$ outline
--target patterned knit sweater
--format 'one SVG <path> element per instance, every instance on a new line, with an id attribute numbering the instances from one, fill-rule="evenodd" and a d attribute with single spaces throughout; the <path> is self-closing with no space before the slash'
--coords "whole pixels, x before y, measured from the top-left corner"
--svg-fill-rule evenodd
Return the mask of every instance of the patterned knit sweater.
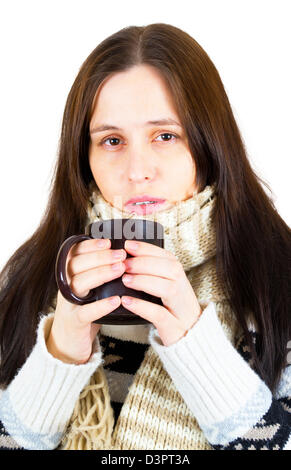
<path id="1" fill-rule="evenodd" d="M 189 216 L 183 219 L 178 238 L 172 235 L 169 214 L 160 214 L 159 219 L 165 227 L 165 246 L 178 256 L 192 285 L 203 311 L 198 321 L 188 333 L 176 343 L 166 347 L 162 343 L 154 325 L 117 326 L 103 325 L 94 342 L 92 355 L 87 363 L 82 365 L 66 364 L 51 356 L 47 350 L 45 340 L 49 333 L 54 314 L 53 308 L 49 313 L 42 315 L 38 327 L 36 343 L 30 355 L 11 383 L 0 395 L 0 449 L 57 449 L 64 435 L 75 405 L 82 391 L 86 389 L 92 375 L 99 367 L 103 368 L 108 386 L 115 423 L 113 433 L 113 449 L 235 449 L 291 449 L 291 367 L 287 366 L 283 372 L 277 391 L 272 395 L 268 387 L 252 369 L 250 356 L 215 274 L 215 248 L 212 235 L 211 212 L 215 199 L 212 187 L 206 187 L 204 191 L 183 205 L 183 213 L 192 213 L 190 219 L 198 222 L 199 227 L 190 240 L 185 235 Z M 88 222 L 98 218 L 100 211 L 103 219 L 112 217 L 112 209 L 98 195 L 97 199 L 100 203 L 94 217 L 88 212 Z M 255 344 L 257 336 L 253 325 L 249 322 Z"/>

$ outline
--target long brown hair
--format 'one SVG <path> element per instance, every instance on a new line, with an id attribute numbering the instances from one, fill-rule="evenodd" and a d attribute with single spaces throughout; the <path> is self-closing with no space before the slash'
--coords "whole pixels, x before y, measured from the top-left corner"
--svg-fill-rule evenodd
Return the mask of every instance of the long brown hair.
<path id="1" fill-rule="evenodd" d="M 108 37 L 93 50 L 82 65 L 69 93 L 64 110 L 58 153 L 58 158 L 51 183 L 48 204 L 38 228 L 9 259 L 0 274 L 0 355 L 1 359 L 0 380 L 2 386 L 8 385 L 27 358 L 35 342 L 36 329 L 41 313 L 45 313 L 57 291 L 54 270 L 57 252 L 63 240 L 73 234 L 83 233 L 89 194 L 88 186 L 93 177 L 88 163 L 89 125 L 97 93 L 101 84 L 113 74 L 139 64 L 146 64 L 156 67 L 166 80 L 176 105 L 177 111 L 185 130 L 196 167 L 198 192 L 214 182 L 217 186 L 217 203 L 215 217 L 217 240 L 217 270 L 228 292 L 231 305 L 253 355 L 254 367 L 273 392 L 286 363 L 287 343 L 291 338 L 290 329 L 290 253 L 291 238 L 290 229 L 278 213 L 271 198 L 263 188 L 266 183 L 256 175 L 247 158 L 246 151 L 227 96 L 218 72 L 208 55 L 192 37 L 178 28 L 168 24 L 157 23 L 144 26 L 126 27 Z M 260 336 L 259 349 L 255 350 L 247 325 L 246 312 L 251 312 Z"/>

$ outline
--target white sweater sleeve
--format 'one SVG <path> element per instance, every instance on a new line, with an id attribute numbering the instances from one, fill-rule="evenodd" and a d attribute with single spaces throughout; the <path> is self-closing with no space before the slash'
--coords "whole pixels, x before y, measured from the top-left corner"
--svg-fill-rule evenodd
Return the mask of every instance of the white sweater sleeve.
<path id="1" fill-rule="evenodd" d="M 164 346 L 155 327 L 151 327 L 149 337 L 151 345 L 159 355 L 165 368 L 174 382 L 179 392 L 196 418 L 205 435 L 212 445 L 225 445 L 244 434 L 261 419 L 271 406 L 272 400 L 272 394 L 266 385 L 242 357 L 227 338 L 217 316 L 214 302 L 210 302 L 203 312 L 198 321 L 186 335 L 176 343 L 169 346 Z"/>
<path id="2" fill-rule="evenodd" d="M 7 432 L 20 446 L 28 450 L 50 450 L 57 447 L 62 437 L 80 393 L 96 369 L 104 362 L 98 336 L 93 342 L 93 353 L 87 363 L 79 365 L 65 363 L 52 356 L 48 351 L 46 345 L 46 339 L 49 333 L 53 319 L 53 313 L 41 318 L 38 326 L 36 343 L 27 359 L 10 384 L 2 393 L 0 397 L 0 418 Z"/>

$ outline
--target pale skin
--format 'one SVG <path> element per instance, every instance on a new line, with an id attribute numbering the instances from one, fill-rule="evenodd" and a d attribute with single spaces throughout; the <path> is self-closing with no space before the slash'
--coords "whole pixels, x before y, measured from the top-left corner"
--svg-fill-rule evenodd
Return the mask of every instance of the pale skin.
<path id="1" fill-rule="evenodd" d="M 190 197 L 196 190 L 195 182 L 196 170 L 184 131 L 165 82 L 156 69 L 143 64 L 113 75 L 105 81 L 96 99 L 90 125 L 89 163 L 94 178 L 105 200 L 115 207 L 125 210 L 122 205 L 130 198 L 139 194 L 148 194 L 167 199 L 161 210 L 165 210 Z M 47 346 L 51 354 L 65 362 L 81 364 L 90 358 L 93 341 L 101 326 L 92 322 L 111 312 L 121 303 L 133 313 L 151 322 L 157 329 L 163 344 L 169 346 L 185 336 L 197 321 L 202 311 L 196 296 L 179 260 L 169 251 L 146 242 L 137 242 L 136 248 L 130 247 L 131 241 L 126 241 L 123 250 L 110 250 L 111 242 L 107 239 L 107 247 L 97 247 L 98 240 L 87 240 L 72 247 L 68 256 L 67 275 L 71 288 L 77 295 L 84 296 L 93 288 L 121 275 L 122 281 L 131 288 L 143 291 L 161 298 L 163 306 L 132 297 L 115 297 L 118 303 L 114 306 L 110 304 L 111 299 L 104 299 L 82 306 L 77 306 L 66 301 L 59 291 L 56 310 L 50 334 L 47 340 Z M 117 126 L 120 130 L 108 129 L 98 133 L 93 130 L 104 124 Z M 177 124 L 145 124 L 149 121 L 157 121 L 163 119 L 173 119 Z M 118 264 L 113 258 L 113 253 L 118 251 L 122 255 Z M 115 262 L 119 268 L 116 272 L 111 269 Z M 126 273 L 130 273 L 131 281 L 127 280 Z M 133 256 L 126 260 L 127 253 Z"/>

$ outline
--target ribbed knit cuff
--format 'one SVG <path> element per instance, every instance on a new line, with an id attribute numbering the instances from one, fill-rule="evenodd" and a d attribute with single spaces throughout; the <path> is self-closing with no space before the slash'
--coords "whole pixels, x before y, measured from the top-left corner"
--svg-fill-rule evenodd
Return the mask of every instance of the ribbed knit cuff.
<path id="1" fill-rule="evenodd" d="M 13 437 L 18 444 L 27 449 L 52 449 L 57 447 L 80 393 L 94 372 L 103 362 L 100 345 L 97 335 L 94 344 L 94 352 L 87 363 L 78 365 L 64 363 L 51 355 L 48 351 L 46 345 L 46 339 L 50 330 L 54 314 L 50 314 L 41 318 L 37 332 L 37 341 L 31 353 L 22 367 L 7 388 L 1 395 L 0 406 L 0 418 L 9 434 Z"/>
<path id="2" fill-rule="evenodd" d="M 170 346 L 164 346 L 159 336 L 157 329 L 151 326 L 149 334 L 149 340 L 152 347 L 158 354 L 172 380 L 210 442 L 223 444 L 247 432 L 265 413 L 271 405 L 272 397 L 270 390 L 236 350 L 226 336 L 216 313 L 215 304 L 211 301 L 203 311 L 196 324 L 189 330 L 186 336 Z"/>

